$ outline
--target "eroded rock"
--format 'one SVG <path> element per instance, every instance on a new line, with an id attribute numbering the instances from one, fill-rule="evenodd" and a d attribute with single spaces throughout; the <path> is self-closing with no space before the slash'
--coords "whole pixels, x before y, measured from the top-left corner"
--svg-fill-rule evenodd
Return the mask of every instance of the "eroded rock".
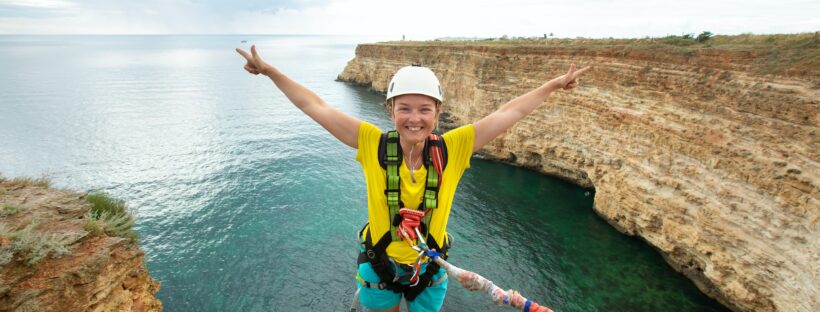
<path id="1" fill-rule="evenodd" d="M 443 84 L 447 120 L 455 126 L 478 120 L 510 100 L 565 72 L 570 63 L 595 66 L 572 92 L 557 91 L 533 113 L 479 151 L 486 157 L 509 162 L 596 189 L 594 210 L 622 233 L 640 236 L 662 253 L 671 266 L 693 280 L 703 292 L 737 311 L 820 311 L 820 203 L 818 189 L 820 145 L 815 135 L 820 117 L 820 70 L 816 59 L 806 64 L 768 64 L 766 51 L 714 48 L 677 53 L 674 47 L 654 46 L 629 48 L 590 44 L 586 46 L 534 45 L 521 47 L 475 43 L 402 43 L 361 44 L 338 79 L 363 84 L 383 93 L 392 74 L 400 67 L 415 63 L 433 68 Z M 805 47 L 817 51 L 816 43 Z M 777 67 L 777 74 L 765 72 Z"/>

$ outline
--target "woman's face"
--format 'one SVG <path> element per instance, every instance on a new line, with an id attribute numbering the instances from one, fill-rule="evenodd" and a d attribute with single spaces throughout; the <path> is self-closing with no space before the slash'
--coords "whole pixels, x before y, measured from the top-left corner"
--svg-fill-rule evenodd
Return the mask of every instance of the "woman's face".
<path id="1" fill-rule="evenodd" d="M 414 94 L 407 94 L 395 97 L 391 113 L 391 117 L 394 123 L 395 128 L 399 133 L 401 140 L 405 140 L 411 143 L 416 143 L 425 139 L 434 129 L 439 113 L 436 102 L 433 98 L 424 95 Z"/>

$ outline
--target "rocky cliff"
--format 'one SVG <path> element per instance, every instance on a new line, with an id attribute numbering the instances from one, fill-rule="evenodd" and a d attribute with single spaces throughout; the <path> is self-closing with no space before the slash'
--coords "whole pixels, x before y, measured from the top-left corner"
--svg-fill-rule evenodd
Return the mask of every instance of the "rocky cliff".
<path id="1" fill-rule="evenodd" d="M 596 188 L 594 211 L 622 232 L 641 237 L 661 252 L 671 266 L 688 276 L 705 293 L 737 311 L 820 311 L 820 203 L 818 192 L 820 149 L 818 129 L 820 106 L 820 45 L 817 34 L 714 38 L 708 45 L 677 40 L 547 40 L 475 42 L 396 42 L 361 45 L 338 79 L 368 86 L 382 93 L 397 68 L 415 63 L 431 67 L 441 79 L 445 94 L 445 114 L 457 125 L 473 122 L 492 112 L 507 101 L 565 72 L 570 63 L 595 66 L 574 91 L 553 93 L 539 108 L 480 152 L 487 156 Z"/>
<path id="2" fill-rule="evenodd" d="M 113 219 L 93 220 L 89 210 L 92 206 L 86 199 L 86 194 L 48 188 L 46 183 L 23 179 L 4 179 L 0 177 L 0 253 L 0 311 L 162 311 L 162 305 L 154 296 L 160 284 L 149 276 L 144 260 L 144 254 L 131 238 L 107 235 L 108 227 L 118 221 Z"/>

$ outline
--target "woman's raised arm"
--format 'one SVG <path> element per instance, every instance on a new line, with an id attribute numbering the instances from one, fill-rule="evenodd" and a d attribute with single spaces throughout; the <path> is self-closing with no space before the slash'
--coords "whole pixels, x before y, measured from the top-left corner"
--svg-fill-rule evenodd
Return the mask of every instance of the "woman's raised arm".
<path id="1" fill-rule="evenodd" d="M 358 131 L 361 121 L 351 116 L 340 111 L 334 107 L 329 105 L 316 94 L 303 86 L 292 80 L 280 72 L 274 67 L 266 63 L 258 54 L 254 46 L 251 46 L 251 54 L 241 49 L 235 50 L 247 60 L 247 64 L 244 66 L 245 70 L 254 75 L 262 74 L 269 77 L 274 83 L 287 97 L 294 105 L 318 123 L 339 140 L 343 143 L 354 148 L 358 148 Z"/>
<path id="2" fill-rule="evenodd" d="M 567 74 L 554 78 L 543 85 L 506 103 L 496 111 L 478 121 L 474 125 L 475 133 L 474 152 L 511 127 L 524 117 L 530 113 L 550 95 L 554 91 L 558 89 L 573 89 L 577 84 L 577 78 L 592 68 L 588 66 L 576 71 L 576 64 L 572 64 Z"/>

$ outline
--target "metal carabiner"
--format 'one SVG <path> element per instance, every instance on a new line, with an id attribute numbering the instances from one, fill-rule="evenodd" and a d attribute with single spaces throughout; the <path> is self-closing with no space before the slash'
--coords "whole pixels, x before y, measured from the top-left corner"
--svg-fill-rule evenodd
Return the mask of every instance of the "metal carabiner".
<path id="1" fill-rule="evenodd" d="M 414 229 L 417 235 L 417 237 L 420 242 L 419 247 L 420 245 L 422 249 L 428 249 L 426 242 L 426 241 L 421 234 L 417 226 L 415 229 Z"/>

